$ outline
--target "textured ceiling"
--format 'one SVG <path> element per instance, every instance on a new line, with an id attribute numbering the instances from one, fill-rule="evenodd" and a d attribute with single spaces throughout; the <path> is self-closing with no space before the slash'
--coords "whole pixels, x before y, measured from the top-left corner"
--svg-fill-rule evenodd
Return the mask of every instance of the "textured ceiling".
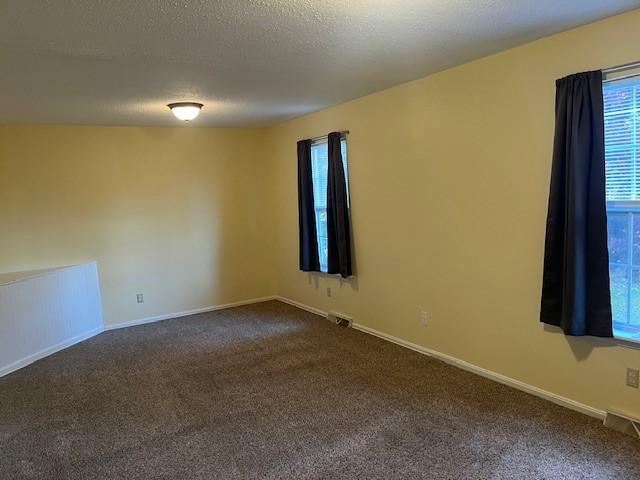
<path id="1" fill-rule="evenodd" d="M 193 125 L 206 126 L 266 125 L 351 99 L 581 24 L 640 6 L 638 0 L 212 0 L 0 0 L 0 122 L 42 122 L 125 125 L 177 125 L 164 105 L 176 101 L 201 101 L 206 107 Z"/>

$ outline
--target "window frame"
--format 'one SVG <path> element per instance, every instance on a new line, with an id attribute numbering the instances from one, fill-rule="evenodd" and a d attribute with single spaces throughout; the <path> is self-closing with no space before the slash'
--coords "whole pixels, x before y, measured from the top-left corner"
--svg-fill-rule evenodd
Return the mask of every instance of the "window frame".
<path id="1" fill-rule="evenodd" d="M 615 322 L 612 316 L 612 328 L 615 340 L 640 344 L 640 325 L 631 327 L 628 332 L 615 326 L 630 326 L 633 313 L 632 301 L 634 273 L 640 277 L 640 258 L 634 259 L 634 215 L 640 215 L 640 198 L 636 200 L 606 200 L 606 214 L 623 214 L 627 217 L 626 222 L 627 235 L 626 244 L 626 259 L 624 263 L 609 261 L 609 268 L 610 278 L 614 268 L 625 270 L 626 280 L 626 309 L 625 322 Z M 636 163 L 640 160 L 640 148 L 638 148 L 640 132 L 634 122 L 633 129 L 633 137 L 629 149 L 635 153 L 634 161 L 634 177 L 638 175 Z M 626 150 L 623 146 L 617 145 L 607 147 L 607 137 L 605 128 L 605 170 L 608 153 L 621 152 Z M 637 112 L 640 117 L 640 109 L 636 102 L 636 98 L 634 94 L 633 107 L 627 113 Z M 620 112 L 606 112 L 606 103 L 604 120 L 611 116 L 620 115 Z M 603 99 L 606 101 L 606 83 L 603 83 Z M 637 74 L 637 80 L 640 85 L 640 74 Z M 635 196 L 635 181 L 633 184 Z M 612 299 L 612 314 L 613 312 L 613 297 Z"/>

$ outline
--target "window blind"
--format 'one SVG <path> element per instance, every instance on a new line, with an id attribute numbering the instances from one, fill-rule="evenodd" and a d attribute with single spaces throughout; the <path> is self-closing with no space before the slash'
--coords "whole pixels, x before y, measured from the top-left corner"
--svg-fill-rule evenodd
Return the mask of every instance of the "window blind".
<path id="1" fill-rule="evenodd" d="M 640 76 L 605 83 L 603 88 L 604 102 L 605 132 L 606 182 L 606 201 L 633 201 L 640 200 Z"/>

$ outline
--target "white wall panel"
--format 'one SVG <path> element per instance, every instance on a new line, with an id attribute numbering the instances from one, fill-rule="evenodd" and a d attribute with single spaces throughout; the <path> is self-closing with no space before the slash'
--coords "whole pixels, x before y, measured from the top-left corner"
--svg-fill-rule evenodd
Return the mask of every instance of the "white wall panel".
<path id="1" fill-rule="evenodd" d="M 85 264 L 43 271 L 2 274 L 0 278 L 0 377 L 55 352 L 103 331 L 103 323 L 100 293 L 96 262 Z"/>

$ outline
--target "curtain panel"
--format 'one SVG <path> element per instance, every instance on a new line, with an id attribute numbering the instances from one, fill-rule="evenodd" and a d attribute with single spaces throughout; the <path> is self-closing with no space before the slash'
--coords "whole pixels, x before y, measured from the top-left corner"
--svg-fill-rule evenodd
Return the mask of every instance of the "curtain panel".
<path id="1" fill-rule="evenodd" d="M 328 135 L 328 170 L 327 203 L 328 255 L 328 273 L 340 274 L 344 279 L 352 275 L 351 243 L 349 210 L 347 186 L 341 149 L 341 133 L 333 132 Z"/>
<path id="2" fill-rule="evenodd" d="M 544 323 L 560 327 L 566 335 L 613 337 L 609 279 L 605 182 L 604 113 L 601 71 L 592 71 L 568 76 L 556 82 L 556 120 L 546 234 L 540 320 Z"/>

